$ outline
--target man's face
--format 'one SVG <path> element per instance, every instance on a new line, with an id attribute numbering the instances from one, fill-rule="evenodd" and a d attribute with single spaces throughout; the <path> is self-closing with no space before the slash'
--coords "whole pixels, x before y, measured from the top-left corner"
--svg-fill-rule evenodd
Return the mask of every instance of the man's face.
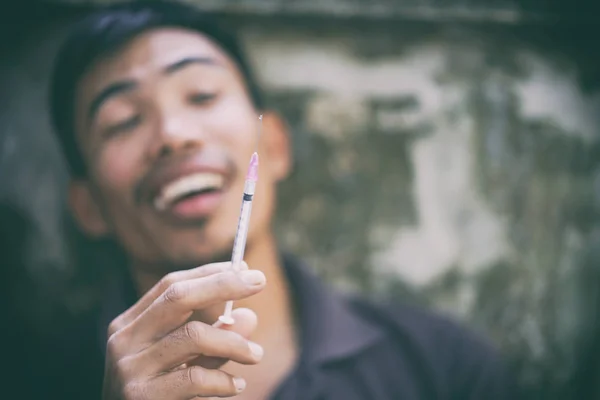
<path id="1" fill-rule="evenodd" d="M 76 98 L 76 128 L 78 142 L 89 169 L 88 180 L 73 182 L 70 195 L 71 205 L 80 224 L 87 232 L 96 236 L 113 234 L 134 261 L 164 269 L 190 267 L 227 256 L 231 249 L 237 225 L 248 162 L 255 149 L 259 125 L 258 115 L 250 99 L 241 73 L 224 51 L 203 35 L 190 31 L 169 28 L 153 30 L 138 36 L 117 52 L 100 60 L 80 81 Z M 260 168 L 249 233 L 248 246 L 268 234 L 274 199 L 275 183 L 287 174 L 289 166 L 286 134 L 275 114 L 264 115 L 263 132 L 259 146 Z"/>

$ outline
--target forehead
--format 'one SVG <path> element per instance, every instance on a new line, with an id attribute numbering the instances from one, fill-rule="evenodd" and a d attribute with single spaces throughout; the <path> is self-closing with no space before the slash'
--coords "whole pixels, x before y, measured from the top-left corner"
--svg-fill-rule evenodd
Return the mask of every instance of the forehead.
<path id="1" fill-rule="evenodd" d="M 155 79 L 166 66 L 188 57 L 198 57 L 212 59 L 216 64 L 226 68 L 237 74 L 237 68 L 233 62 L 221 48 L 205 35 L 193 31 L 177 28 L 160 28 L 148 31 L 137 36 L 115 52 L 99 60 L 83 77 L 78 86 L 78 94 L 80 99 L 84 101 L 95 93 L 113 82 L 126 79 L 132 79 L 142 83 L 147 80 Z"/>

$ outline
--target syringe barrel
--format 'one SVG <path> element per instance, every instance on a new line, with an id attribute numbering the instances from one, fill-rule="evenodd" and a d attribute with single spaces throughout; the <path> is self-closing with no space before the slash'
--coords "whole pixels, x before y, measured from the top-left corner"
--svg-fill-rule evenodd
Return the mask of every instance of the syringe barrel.
<path id="1" fill-rule="evenodd" d="M 237 270 L 243 260 L 247 236 L 249 225 L 249 221 L 251 213 L 253 196 L 255 188 L 256 182 L 247 179 L 245 186 L 237 232 L 235 237 L 232 255 L 232 267 Z"/>
<path id="2" fill-rule="evenodd" d="M 244 195 L 254 195 L 255 191 L 256 183 L 257 182 L 249 179 L 248 178 L 245 182 L 244 191 Z"/>

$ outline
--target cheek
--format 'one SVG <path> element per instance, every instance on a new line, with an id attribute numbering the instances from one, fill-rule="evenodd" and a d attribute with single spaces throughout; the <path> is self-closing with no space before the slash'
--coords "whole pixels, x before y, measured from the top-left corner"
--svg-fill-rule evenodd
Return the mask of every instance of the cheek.
<path id="1" fill-rule="evenodd" d="M 266 179 L 259 179 L 259 180 L 256 190 L 255 200 L 254 201 L 250 229 L 253 235 L 259 232 L 264 232 L 270 228 L 276 201 L 274 188 L 271 182 Z"/>
<path id="2" fill-rule="evenodd" d="M 259 120 L 251 104 L 246 98 L 240 95 L 225 97 L 213 110 L 213 119 L 215 126 L 215 130 L 219 132 L 219 138 L 223 140 L 233 151 L 248 154 L 248 158 L 245 162 L 249 162 L 249 156 L 254 149 L 257 137 Z"/>
<path id="3" fill-rule="evenodd" d="M 274 204 L 276 183 L 269 169 L 268 163 L 266 160 L 261 163 L 259 170 L 259 180 L 256 189 L 256 197 L 257 203 L 260 203 L 259 208 L 262 210 L 259 212 L 269 214 L 270 210 Z"/>
<path id="4" fill-rule="evenodd" d="M 97 160 L 97 170 L 98 180 L 106 190 L 114 195 L 121 195 L 128 192 L 135 182 L 135 161 L 137 158 L 131 149 L 131 146 L 126 146 L 125 144 L 111 143 L 104 148 L 98 155 Z"/>

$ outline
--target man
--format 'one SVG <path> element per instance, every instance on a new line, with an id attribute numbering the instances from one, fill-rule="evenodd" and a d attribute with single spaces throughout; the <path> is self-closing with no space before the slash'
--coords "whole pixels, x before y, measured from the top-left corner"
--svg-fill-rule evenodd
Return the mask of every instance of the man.
<path id="1" fill-rule="evenodd" d="M 95 238 L 113 237 L 127 256 L 128 274 L 108 293 L 99 317 L 77 332 L 61 363 L 67 374 L 55 373 L 55 382 L 66 394 L 87 398 L 122 399 L 181 399 L 234 396 L 238 399 L 509 399 L 510 386 L 495 355 L 483 342 L 444 319 L 405 307 L 380 308 L 361 301 L 343 299 L 324 287 L 296 259 L 281 256 L 271 226 L 277 183 L 288 175 L 291 163 L 287 127 L 277 114 L 265 108 L 255 81 L 235 40 L 198 11 L 173 3 L 135 3 L 100 10 L 74 28 L 59 55 L 51 89 L 52 118 L 73 175 L 69 193 L 70 208 L 83 231 Z M 259 113 L 264 115 L 259 148 L 260 159 L 259 178 L 247 244 L 244 271 L 233 272 L 228 262 L 237 225 L 245 173 L 257 139 Z M 236 300 L 233 326 L 215 324 L 227 300 Z M 97 343 L 88 347 L 78 344 L 97 328 Z M 105 362 L 104 373 L 99 372 L 98 363 Z"/>

